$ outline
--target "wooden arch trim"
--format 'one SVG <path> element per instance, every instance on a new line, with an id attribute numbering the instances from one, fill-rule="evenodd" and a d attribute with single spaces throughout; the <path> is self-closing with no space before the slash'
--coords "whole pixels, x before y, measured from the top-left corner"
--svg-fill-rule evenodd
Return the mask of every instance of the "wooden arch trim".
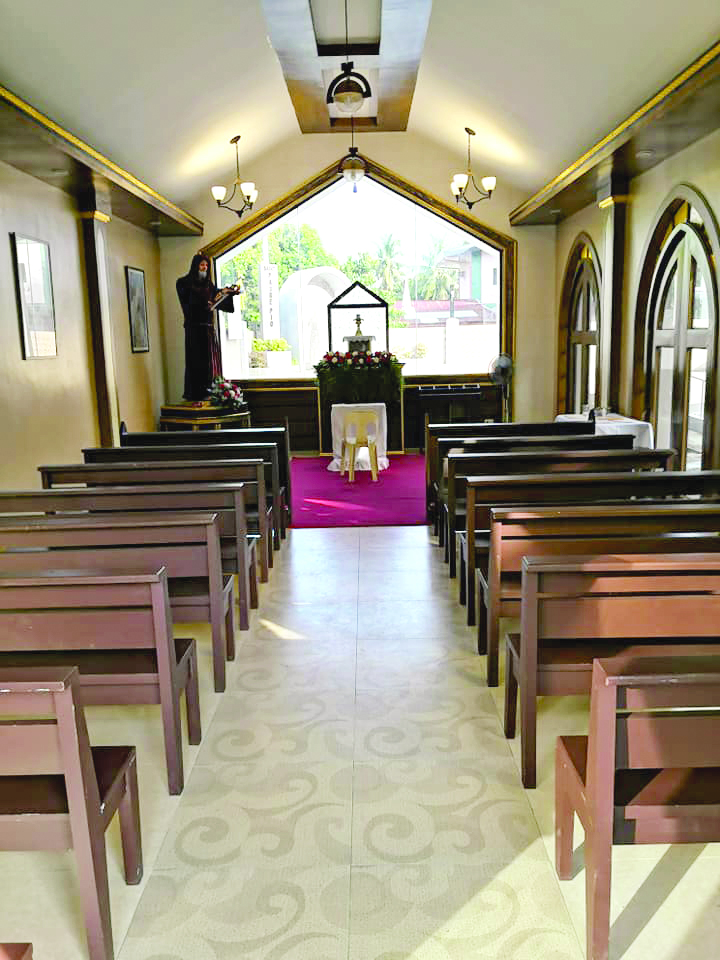
<path id="1" fill-rule="evenodd" d="M 701 192 L 689 184 L 681 183 L 674 187 L 666 196 L 657 211 L 647 235 L 641 256 L 641 271 L 635 295 L 634 317 L 632 416 L 645 420 L 649 414 L 648 397 L 647 356 L 651 332 L 648 311 L 650 298 L 655 271 L 661 252 L 679 208 L 686 203 L 695 208 L 702 220 L 711 248 L 713 278 L 717 279 L 717 271 L 720 264 L 720 231 L 714 212 Z"/>
<path id="2" fill-rule="evenodd" d="M 556 408 L 558 413 L 564 413 L 567 409 L 568 371 L 568 343 L 570 328 L 570 308 L 576 272 L 584 251 L 588 249 L 600 296 L 598 302 L 598 330 L 602 326 L 602 266 L 594 242 L 587 232 L 581 232 L 575 239 L 566 263 L 561 288 L 558 325 L 558 358 Z"/>
<path id="3" fill-rule="evenodd" d="M 501 253 L 502 300 L 501 305 L 501 350 L 513 355 L 516 317 L 517 241 L 474 218 L 469 214 L 426 191 L 368 157 L 363 156 L 367 177 L 481 240 Z M 258 232 L 322 191 L 340 178 L 339 168 L 342 158 L 338 160 L 204 246 L 202 250 L 211 257 L 215 258 Z"/>

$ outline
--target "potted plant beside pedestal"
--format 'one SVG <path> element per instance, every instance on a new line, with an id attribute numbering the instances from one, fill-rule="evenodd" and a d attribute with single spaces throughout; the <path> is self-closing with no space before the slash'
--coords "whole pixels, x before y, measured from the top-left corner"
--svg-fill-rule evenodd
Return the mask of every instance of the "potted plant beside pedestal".
<path id="1" fill-rule="evenodd" d="M 292 364 L 292 355 L 290 345 L 283 337 L 276 339 L 255 339 L 253 343 L 253 352 L 262 356 L 265 360 L 264 366 L 268 368 L 277 369 L 283 369 L 290 368 Z"/>

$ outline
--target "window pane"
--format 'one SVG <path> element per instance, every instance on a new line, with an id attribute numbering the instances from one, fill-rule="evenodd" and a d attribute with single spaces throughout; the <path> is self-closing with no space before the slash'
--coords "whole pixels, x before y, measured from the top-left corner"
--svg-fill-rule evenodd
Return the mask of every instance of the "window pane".
<path id="1" fill-rule="evenodd" d="M 584 401 L 583 398 L 583 377 L 582 372 L 583 350 L 583 346 L 576 343 L 573 347 L 573 412 L 581 414 Z"/>
<path id="2" fill-rule="evenodd" d="M 709 325 L 709 300 L 707 286 L 703 271 L 698 269 L 696 261 L 692 257 L 691 278 L 691 327 L 697 329 L 707 329 Z"/>
<path id="3" fill-rule="evenodd" d="M 489 245 L 366 177 L 355 192 L 342 179 L 217 259 L 217 274 L 223 284 L 242 281 L 245 293 L 224 333 L 221 328 L 224 374 L 236 377 L 314 377 L 314 366 L 328 348 L 328 304 L 357 280 L 389 303 L 389 348 L 405 364 L 404 374 L 483 373 L 500 350 L 500 324 L 502 281 L 501 254 Z M 363 333 L 373 334 L 369 311 Z M 373 349 L 384 348 L 384 319 L 382 339 Z M 333 350 L 345 346 L 333 338 Z"/>
<path id="4" fill-rule="evenodd" d="M 655 400 L 656 420 L 656 443 L 659 448 L 667 448 L 671 446 L 672 432 L 672 400 L 674 364 L 674 351 L 672 347 L 660 347 L 656 352 L 656 396 Z"/>
<path id="5" fill-rule="evenodd" d="M 662 329 L 673 329 L 675 324 L 675 319 L 674 315 L 675 311 L 676 287 L 676 265 L 674 265 L 662 296 L 660 305 L 658 326 Z"/>
<path id="6" fill-rule="evenodd" d="M 588 346 L 588 389 L 586 401 L 590 408 L 596 407 L 596 395 L 597 387 L 596 383 L 597 363 L 597 347 L 594 343 Z"/>
<path id="7" fill-rule="evenodd" d="M 586 291 L 584 285 L 580 289 L 576 299 L 575 308 L 575 320 L 574 327 L 575 331 L 582 331 L 584 328 L 584 312 Z"/>
<path id="8" fill-rule="evenodd" d="M 696 348 L 688 351 L 687 429 L 685 456 L 685 468 L 689 470 L 700 470 L 702 465 L 703 437 L 703 425 L 705 414 L 705 401 L 707 374 L 707 349 Z"/>
<path id="9" fill-rule="evenodd" d="M 598 328 L 597 317 L 598 309 L 598 305 L 594 290 L 591 287 L 588 292 L 589 300 L 588 323 L 588 331 L 596 331 Z"/>

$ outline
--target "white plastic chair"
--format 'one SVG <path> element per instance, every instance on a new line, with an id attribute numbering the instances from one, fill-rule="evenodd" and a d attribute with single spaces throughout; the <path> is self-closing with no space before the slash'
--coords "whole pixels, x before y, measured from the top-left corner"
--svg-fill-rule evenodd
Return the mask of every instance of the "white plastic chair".
<path id="1" fill-rule="evenodd" d="M 372 411 L 350 411 L 345 414 L 343 426 L 343 436 L 341 456 L 341 476 L 345 473 L 347 466 L 349 482 L 354 482 L 356 456 L 358 447 L 367 446 L 369 453 L 372 479 L 377 482 L 378 474 L 377 441 L 379 430 L 378 414 Z"/>

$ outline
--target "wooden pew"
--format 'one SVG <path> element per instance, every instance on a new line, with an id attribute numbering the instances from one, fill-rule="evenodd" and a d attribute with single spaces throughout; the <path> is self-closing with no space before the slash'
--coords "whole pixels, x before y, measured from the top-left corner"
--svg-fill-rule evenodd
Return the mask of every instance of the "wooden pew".
<path id="1" fill-rule="evenodd" d="M 215 691 L 222 692 L 225 688 L 225 660 L 235 658 L 232 577 L 222 574 L 218 517 L 211 513 L 165 513 L 106 516 L 0 518 L 0 548 L 6 548 L 1 557 L 3 569 L 9 572 L 54 569 L 97 569 L 122 572 L 149 571 L 165 565 L 168 576 L 171 608 L 175 622 L 209 622 L 211 626 Z"/>
<path id="2" fill-rule="evenodd" d="M 595 450 L 604 451 L 633 449 L 633 435 L 621 434 L 611 436 L 595 434 L 581 434 L 553 437 L 501 437 L 493 438 L 475 437 L 437 437 L 437 453 L 440 473 L 433 485 L 433 504 L 446 499 L 447 473 L 447 458 L 450 453 L 466 453 L 476 455 L 486 453 L 507 453 L 525 451 L 546 451 L 555 450 L 564 451 Z M 444 526 L 438 522 L 436 533 L 439 537 L 439 546 L 445 546 L 445 533 Z"/>
<path id="3" fill-rule="evenodd" d="M 201 728 L 195 639 L 173 639 L 166 570 L 162 568 L 153 573 L 119 574 L 47 571 L 24 574 L 8 574 L 3 567 L 4 555 L 0 555 L 0 669 L 31 667 L 53 668 L 70 663 L 79 668 L 79 696 L 83 705 L 161 704 L 169 793 L 180 794 L 184 786 L 180 704 L 181 692 L 185 691 L 189 743 L 201 743 Z"/>
<path id="4" fill-rule="evenodd" d="M 273 547 L 280 550 L 281 530 L 281 519 L 284 514 L 285 491 L 280 482 L 278 447 L 276 443 L 260 444 L 219 444 L 211 446 L 204 445 L 196 446 L 190 445 L 135 447 L 113 447 L 87 448 L 82 450 L 84 463 L 130 463 L 175 461 L 211 463 L 219 461 L 262 459 L 265 465 L 265 485 L 267 502 L 272 511 Z"/>
<path id="5" fill-rule="evenodd" d="M 594 661 L 592 675 L 589 736 L 558 737 L 556 752 L 556 862 L 559 879 L 572 878 L 573 815 L 577 812 L 585 830 L 586 939 L 588 960 L 607 960 L 609 954 L 612 846 L 616 843 L 703 843 L 720 841 L 720 718 L 716 709 L 720 699 L 720 646 L 669 647 L 648 656 L 625 655 Z M 717 622 L 717 574 L 710 600 L 703 598 L 702 607 L 712 609 L 711 619 Z M 714 956 L 710 938 L 703 953 Z M 674 613 L 673 603 L 665 604 Z"/>
<path id="6" fill-rule="evenodd" d="M 245 507 L 249 526 L 256 521 L 260 544 L 259 557 L 261 582 L 267 582 L 272 556 L 272 546 L 270 542 L 270 516 L 266 502 L 264 468 L 262 459 L 218 461 L 210 464 L 191 461 L 147 462 L 135 464 L 87 464 L 45 465 L 39 467 L 43 489 L 52 489 L 69 484 L 82 484 L 88 487 L 169 484 L 244 483 Z"/>
<path id="7" fill-rule="evenodd" d="M 147 446 L 182 445 L 197 446 L 201 445 L 257 443 L 276 443 L 278 447 L 280 480 L 286 491 L 286 509 L 287 521 L 291 522 L 292 501 L 291 482 L 291 447 L 288 421 L 286 417 L 284 426 L 273 426 L 224 429 L 220 432 L 214 431 L 167 431 L 145 432 L 120 432 L 120 446 Z"/>
<path id="8" fill-rule="evenodd" d="M 442 436 L 465 437 L 483 437 L 542 436 L 547 437 L 595 433 L 595 426 L 593 422 L 551 421 L 536 423 L 487 423 L 483 422 L 463 423 L 426 423 L 425 432 L 426 482 L 426 497 L 428 509 L 428 520 L 432 519 L 430 513 L 430 498 L 431 482 L 439 477 L 439 464 L 437 446 L 437 439 Z"/>
<path id="9" fill-rule="evenodd" d="M 465 579 L 467 594 L 468 625 L 475 625 L 476 602 L 475 598 L 476 568 L 483 563 L 487 569 L 487 554 L 489 543 L 490 508 L 494 506 L 567 504 L 589 502 L 605 503 L 635 499 L 655 500 L 681 497 L 720 498 L 720 471 L 643 471 L 631 472 L 573 474 L 572 479 L 561 473 L 522 475 L 468 477 L 466 484 L 466 527 L 459 546 L 462 567 L 464 557 Z"/>
<path id="10" fill-rule="evenodd" d="M 588 451 L 518 451 L 505 454 L 449 454 L 448 459 L 448 477 L 444 508 L 446 535 L 445 559 L 449 564 L 449 576 L 454 579 L 456 573 L 456 531 L 465 527 L 466 516 L 465 503 L 468 476 L 563 472 L 568 473 L 644 470 L 671 470 L 675 459 L 675 451 L 637 448 L 632 450 Z"/>
<path id="11" fill-rule="evenodd" d="M 255 542 L 258 535 L 248 533 L 243 484 L 218 483 L 214 484 L 177 484 L 117 487 L 71 488 L 57 488 L 47 491 L 0 491 L 0 515 L 86 513 L 103 514 L 192 511 L 217 513 L 220 527 L 223 572 L 238 575 L 238 624 L 241 630 L 249 629 L 249 608 L 256 608 L 258 604 Z"/>
<path id="12" fill-rule="evenodd" d="M 653 552 L 661 542 L 666 553 L 720 549 L 720 504 L 699 504 L 676 502 L 661 505 L 623 504 L 540 507 L 532 509 L 491 508 L 488 571 L 477 570 L 478 612 L 478 653 L 488 653 L 488 685 L 498 685 L 499 621 L 501 617 L 515 617 L 520 614 L 522 561 L 527 557 L 540 556 L 557 557 L 597 553 L 630 552 L 629 543 L 635 553 Z"/>
<path id="13" fill-rule="evenodd" d="M 90 960 L 112 960 L 113 950 L 109 889 L 104 834 L 118 811 L 126 884 L 140 884 L 143 873 L 136 755 L 134 746 L 90 747 L 81 699 L 77 667 L 0 670 L 0 788 L 6 795 L 5 809 L 0 812 L 0 850 L 75 850 L 80 892 Z"/>

